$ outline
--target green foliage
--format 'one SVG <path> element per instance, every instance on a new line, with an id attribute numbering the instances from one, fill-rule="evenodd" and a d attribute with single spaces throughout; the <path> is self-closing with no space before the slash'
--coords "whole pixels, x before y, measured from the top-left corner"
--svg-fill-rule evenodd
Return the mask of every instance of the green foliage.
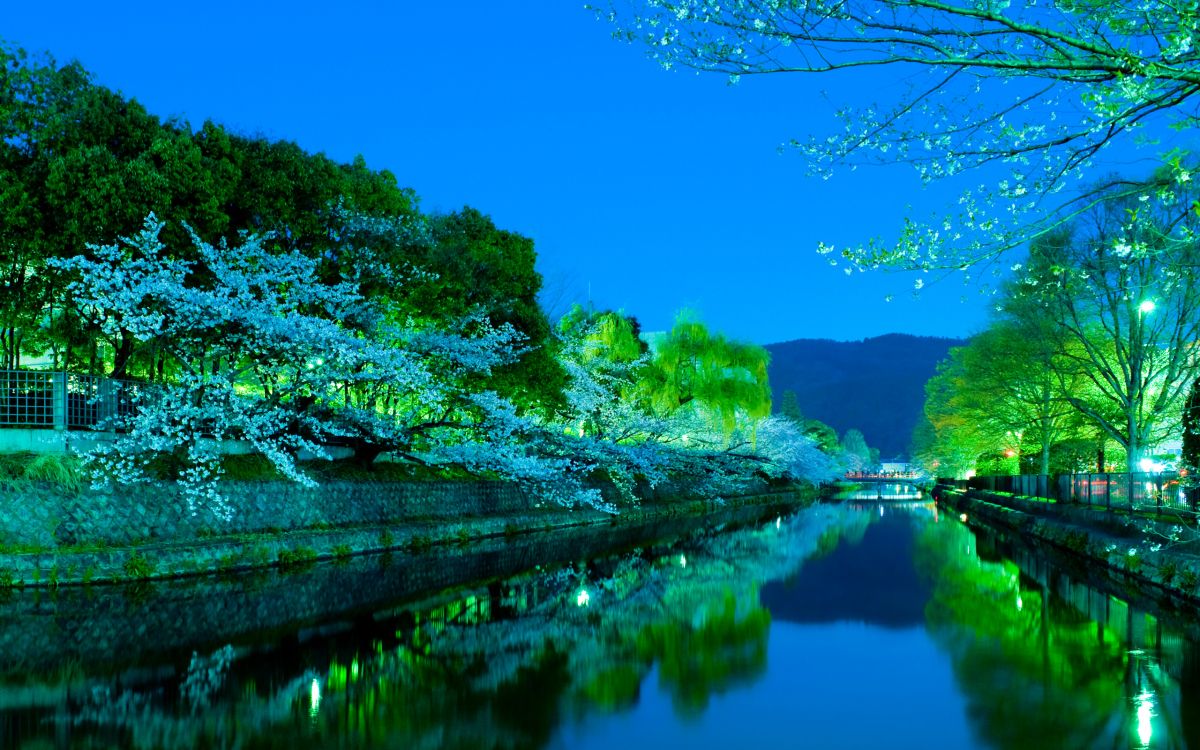
<path id="1" fill-rule="evenodd" d="M 124 573 L 127 578 L 135 580 L 145 579 L 150 577 L 154 574 L 155 567 L 152 561 L 151 561 L 140 553 L 136 553 L 127 559 L 123 566 Z"/>
<path id="2" fill-rule="evenodd" d="M 104 330 L 65 295 L 62 274 L 47 270 L 46 259 L 80 253 L 87 244 L 133 235 L 151 212 L 167 224 L 163 241 L 186 255 L 191 252 L 182 228 L 184 222 L 207 240 L 237 240 L 237 231 L 272 232 L 274 247 L 329 260 L 329 281 L 335 281 L 343 267 L 329 246 L 347 238 L 343 211 L 374 218 L 405 221 L 415 232 L 387 239 L 386 232 L 354 236 L 386 267 L 398 273 L 403 283 L 380 278 L 363 280 L 363 295 L 388 301 L 399 314 L 448 325 L 470 312 L 481 311 L 494 325 L 509 323 L 525 336 L 526 351 L 516 363 L 497 370 L 480 388 L 495 389 L 524 407 L 552 408 L 560 402 L 565 375 L 554 356 L 550 323 L 536 301 L 542 284 L 531 239 L 498 229 L 487 216 L 471 208 L 432 218 L 420 215 L 414 191 L 399 186 L 393 173 L 369 169 L 361 155 L 346 165 L 304 150 L 295 143 L 236 135 L 209 121 L 195 131 L 187 122 L 161 121 L 136 102 L 95 83 L 78 63 L 60 67 L 51 59 L 34 57 L 5 45 L 0 50 L 0 155 L 0 317 L 0 370 L 19 366 L 21 353 L 51 353 L 56 367 L 154 380 L 169 377 L 177 366 L 155 347 L 140 345 L 121 332 Z"/>
<path id="3" fill-rule="evenodd" d="M 815 442 L 819 449 L 829 454 L 834 454 L 841 448 L 836 431 L 830 426 L 818 420 L 810 419 L 805 422 L 804 434 Z"/>
<path id="4" fill-rule="evenodd" d="M 288 569 L 306 567 L 314 563 L 317 557 L 316 551 L 311 548 L 301 546 L 293 548 L 280 550 L 277 554 L 277 560 L 278 564 L 281 568 Z"/>
<path id="5" fill-rule="evenodd" d="M 1167 561 L 1160 564 L 1158 568 L 1158 575 L 1164 585 L 1170 585 L 1174 579 L 1177 572 L 1177 567 L 1175 563 L 1171 561 Z"/>
<path id="6" fill-rule="evenodd" d="M 26 452 L 0 454 L 0 481 L 13 486 L 21 482 L 33 482 L 49 484 L 74 492 L 81 491 L 85 483 L 85 473 L 78 459 L 71 454 L 37 454 Z"/>
<path id="7" fill-rule="evenodd" d="M 66 454 L 42 454 L 34 458 L 25 468 L 23 478 L 30 481 L 49 483 L 74 492 L 81 490 L 85 483 L 85 474 L 78 460 L 74 456 Z"/>
<path id="8" fill-rule="evenodd" d="M 670 414 L 694 402 L 715 425 L 729 435 L 737 426 L 739 415 L 756 420 L 770 415 L 771 395 L 768 379 L 769 354 L 762 346 L 729 340 L 722 335 L 712 333 L 689 312 L 683 311 L 677 318 L 671 330 L 655 342 L 653 349 L 653 364 L 643 385 L 655 410 L 663 414 Z"/>
<path id="9" fill-rule="evenodd" d="M 795 391 L 789 389 L 783 391 L 779 406 L 779 413 L 783 416 L 791 420 L 799 426 L 803 427 L 806 423 L 796 395 Z"/>
<path id="10" fill-rule="evenodd" d="M 1184 592 L 1191 593 L 1195 592 L 1198 584 L 1200 584 L 1200 575 L 1190 567 L 1179 572 L 1179 586 Z"/>

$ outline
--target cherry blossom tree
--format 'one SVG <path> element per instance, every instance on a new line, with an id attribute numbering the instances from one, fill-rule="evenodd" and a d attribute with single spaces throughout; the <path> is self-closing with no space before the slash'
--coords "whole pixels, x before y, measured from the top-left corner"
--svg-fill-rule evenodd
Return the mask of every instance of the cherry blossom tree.
<path id="1" fill-rule="evenodd" d="M 116 244 L 89 247 L 89 254 L 54 262 L 57 267 L 76 276 L 69 286 L 81 309 L 104 333 L 119 334 L 156 347 L 171 363 L 175 375 L 168 382 L 138 389 L 133 413 L 114 416 L 108 426 L 122 435 L 91 457 L 102 475 L 127 481 L 145 477 L 150 463 L 165 453 L 175 454 L 185 465 L 181 477 L 192 498 L 221 503 L 217 484 L 223 440 L 240 439 L 271 461 L 284 476 L 309 485 L 314 482 L 297 466 L 298 453 L 328 458 L 330 445 L 351 445 L 369 460 L 384 451 L 418 462 L 460 443 L 496 444 L 512 432 L 488 434 L 497 415 L 509 409 L 501 399 L 470 391 L 468 380 L 512 359 L 520 349 L 519 336 L 508 326 L 493 327 L 480 318 L 464 318 L 456 334 L 393 322 L 360 295 L 354 282 L 321 283 L 317 261 L 296 252 L 271 252 L 260 235 L 247 235 L 240 244 L 209 244 L 192 233 L 195 260 L 181 260 L 159 240 L 164 224 L 151 215 L 139 233 Z"/>
<path id="2" fill-rule="evenodd" d="M 877 101 L 838 108 L 836 131 L 799 137 L 791 143 L 807 157 L 814 173 L 827 177 L 834 166 L 910 163 L 926 183 L 978 173 L 950 211 L 927 220 L 908 219 L 896 238 L 847 247 L 821 246 L 861 267 L 893 266 L 922 269 L 957 269 L 994 258 L 1111 197 L 1113 188 L 1136 194 L 1146 187 L 1115 180 L 1102 189 L 1050 199 L 1089 171 L 1108 147 L 1157 142 L 1169 128 L 1188 129 L 1196 125 L 1200 100 L 1200 54 L 1194 44 L 1200 12 L 1196 5 L 1163 0 L 1020 3 L 967 0 L 612 0 L 598 11 L 616 24 L 618 38 L 641 43 L 665 68 L 684 67 L 740 78 L 776 74 L 895 71 L 900 85 L 884 90 Z M 1171 150 L 1158 158 L 1172 168 L 1156 175 L 1154 188 L 1166 191 L 1193 178 L 1186 153 Z"/>

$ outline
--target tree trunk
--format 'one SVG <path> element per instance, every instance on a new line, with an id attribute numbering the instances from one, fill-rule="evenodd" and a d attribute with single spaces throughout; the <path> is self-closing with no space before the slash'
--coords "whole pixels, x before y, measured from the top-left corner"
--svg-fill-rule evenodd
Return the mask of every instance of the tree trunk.
<path id="1" fill-rule="evenodd" d="M 120 343 L 114 354 L 114 363 L 111 377 L 117 379 L 122 379 L 126 377 L 128 364 L 133 352 L 134 340 L 122 330 Z"/>

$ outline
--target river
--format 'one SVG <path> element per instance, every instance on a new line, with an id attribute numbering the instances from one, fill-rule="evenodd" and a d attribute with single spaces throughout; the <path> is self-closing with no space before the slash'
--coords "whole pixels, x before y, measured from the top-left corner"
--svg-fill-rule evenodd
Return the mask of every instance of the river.
<path id="1" fill-rule="evenodd" d="M 1133 604 L 1072 560 L 979 529 L 898 488 L 883 500 L 850 497 L 800 510 L 745 508 L 707 519 L 519 537 L 419 554 L 370 557 L 254 576 L 137 586 L 11 591 L 0 605 L 0 748 L 386 748 L 699 748 L 766 747 L 877 748 L 1200 748 L 1200 634 L 1194 612 L 1157 609 L 1132 592 Z"/>

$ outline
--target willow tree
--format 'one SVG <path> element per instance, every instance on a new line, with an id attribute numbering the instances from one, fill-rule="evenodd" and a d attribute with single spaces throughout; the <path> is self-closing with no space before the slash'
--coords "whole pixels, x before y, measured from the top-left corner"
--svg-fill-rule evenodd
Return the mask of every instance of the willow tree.
<path id="1" fill-rule="evenodd" d="M 705 325 L 686 312 L 677 318 L 671 330 L 655 342 L 653 364 L 644 384 L 650 403 L 658 413 L 671 414 L 683 408 L 697 408 L 728 436 L 737 428 L 739 418 L 761 419 L 771 415 L 771 395 L 767 373 L 770 355 L 762 346 L 729 340 L 723 335 L 710 332 Z"/>
<path id="2" fill-rule="evenodd" d="M 861 90 L 865 72 L 878 77 L 884 68 L 895 70 L 896 86 L 874 86 L 870 104 L 840 107 L 834 132 L 810 133 L 793 141 L 817 173 L 828 176 L 833 167 L 908 162 L 925 182 L 954 178 L 976 169 L 981 172 L 951 210 L 928 221 L 909 220 L 893 242 L 874 241 L 841 250 L 846 258 L 863 266 L 889 264 L 912 268 L 959 268 L 1000 254 L 1064 221 L 1095 201 L 1096 193 L 1059 203 L 1043 200 L 1088 171 L 1104 147 L 1137 143 L 1145 125 L 1193 127 L 1200 115 L 1200 53 L 1194 47 L 1200 10 L 1196 4 L 1156 0 L 1052 0 L 1044 4 L 967 0 L 607 0 L 603 13 L 617 25 L 617 37 L 642 43 L 666 68 L 683 67 L 725 75 L 733 82 L 747 76 L 861 72 L 850 83 Z M 1181 153 L 1161 155 L 1174 169 L 1159 179 L 1161 189 L 1192 178 Z"/>

